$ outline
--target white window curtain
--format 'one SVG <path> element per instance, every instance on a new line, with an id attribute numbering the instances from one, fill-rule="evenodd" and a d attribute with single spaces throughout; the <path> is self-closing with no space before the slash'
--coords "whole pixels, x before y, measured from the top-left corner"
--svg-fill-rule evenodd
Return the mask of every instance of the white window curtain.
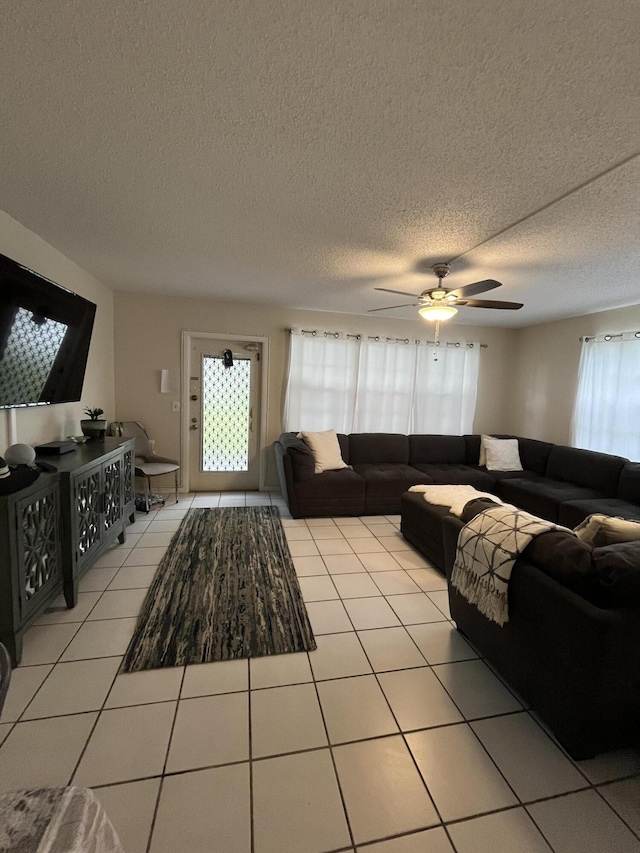
<path id="1" fill-rule="evenodd" d="M 417 370 L 416 395 L 413 412 L 414 416 L 411 432 L 418 433 L 448 434 L 459 435 L 472 432 L 476 406 L 480 348 L 479 342 L 472 346 L 438 347 L 437 362 L 433 360 L 433 347 L 417 347 Z"/>
<path id="2" fill-rule="evenodd" d="M 355 388 L 356 402 L 352 428 L 346 432 L 385 432 L 408 433 L 412 417 L 416 371 L 416 347 L 408 344 L 367 341 L 361 341 L 359 367 Z"/>
<path id="3" fill-rule="evenodd" d="M 335 429 L 339 432 L 379 432 L 461 434 L 472 430 L 475 411 L 480 347 L 478 343 L 454 346 L 444 344 L 439 347 L 416 342 L 367 340 L 355 336 L 302 333 L 295 331 L 291 336 L 290 357 L 285 403 L 284 426 L 286 431 Z"/>
<path id="4" fill-rule="evenodd" d="M 578 447 L 625 456 L 634 460 L 640 460 L 640 332 L 628 332 L 620 335 L 608 335 L 585 339 L 582 346 L 579 370 L 578 387 L 572 422 L 572 444 Z"/>
<path id="5" fill-rule="evenodd" d="M 349 433 L 353 422 L 359 353 L 359 341 L 350 337 L 326 337 L 321 333 L 315 337 L 310 334 L 292 334 L 291 340 L 284 420 L 285 430 L 321 431 L 333 428 L 336 432 Z"/>

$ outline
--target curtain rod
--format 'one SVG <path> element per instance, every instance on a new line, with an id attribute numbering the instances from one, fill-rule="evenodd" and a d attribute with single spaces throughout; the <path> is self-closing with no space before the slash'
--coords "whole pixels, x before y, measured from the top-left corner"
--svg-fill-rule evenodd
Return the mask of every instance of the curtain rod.
<path id="1" fill-rule="evenodd" d="M 464 346 L 474 349 L 475 343 L 447 342 L 436 343 L 434 340 L 427 340 L 403 338 L 344 333 L 333 331 L 308 330 L 300 329 L 300 334 L 305 335 L 331 337 L 338 339 L 343 335 L 346 339 L 363 340 L 371 341 L 375 342 L 400 343 L 407 345 L 411 343 L 415 345 L 433 345 L 453 347 L 457 348 Z M 295 334 L 294 329 L 290 327 L 285 327 L 284 331 L 290 334 Z M 478 347 L 486 349 L 489 345 L 481 343 Z"/>
<path id="2" fill-rule="evenodd" d="M 595 335 L 591 336 L 580 336 L 579 341 L 584 343 L 596 340 L 598 338 L 603 341 L 619 340 L 624 338 L 627 335 L 640 339 L 640 331 L 628 331 L 630 332 L 614 333 L 609 333 L 599 336 Z"/>

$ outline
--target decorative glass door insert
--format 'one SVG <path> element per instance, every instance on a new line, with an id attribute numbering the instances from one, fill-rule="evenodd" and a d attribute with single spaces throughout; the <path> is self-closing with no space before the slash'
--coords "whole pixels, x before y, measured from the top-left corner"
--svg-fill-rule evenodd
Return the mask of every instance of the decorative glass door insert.
<path id="1" fill-rule="evenodd" d="M 260 404 L 261 346 L 251 342 L 215 339 L 192 339 L 190 350 L 189 412 L 189 477 L 190 489 L 197 491 L 249 490 L 258 488 L 260 441 L 258 433 Z"/>
<path id="2" fill-rule="evenodd" d="M 247 358 L 234 359 L 232 366 L 226 367 L 222 356 L 202 356 L 202 472 L 247 472 L 249 465 L 249 445 L 251 418 L 251 360 Z"/>

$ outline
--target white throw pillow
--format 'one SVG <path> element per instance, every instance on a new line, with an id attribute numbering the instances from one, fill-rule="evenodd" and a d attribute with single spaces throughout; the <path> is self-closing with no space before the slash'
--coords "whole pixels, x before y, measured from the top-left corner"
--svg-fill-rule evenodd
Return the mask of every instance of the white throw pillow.
<path id="1" fill-rule="evenodd" d="M 486 460 L 486 466 L 488 471 L 523 471 L 519 453 L 518 439 L 490 439 L 485 442 Z"/>
<path id="2" fill-rule="evenodd" d="M 493 436 L 481 434 L 481 439 L 479 455 L 479 465 L 486 466 L 486 441 L 494 440 Z"/>
<path id="3" fill-rule="evenodd" d="M 314 456 L 315 462 L 315 473 L 317 474 L 325 471 L 342 469 L 349 467 L 342 459 L 340 447 L 335 429 L 331 429 L 323 432 L 308 432 L 302 431 L 301 436 L 310 449 Z"/>

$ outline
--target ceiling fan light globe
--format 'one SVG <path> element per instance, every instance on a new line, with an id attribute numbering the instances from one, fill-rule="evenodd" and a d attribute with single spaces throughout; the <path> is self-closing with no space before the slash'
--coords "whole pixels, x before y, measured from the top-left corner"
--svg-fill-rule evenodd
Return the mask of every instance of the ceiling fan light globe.
<path id="1" fill-rule="evenodd" d="M 450 305 L 438 304 L 440 305 L 435 305 L 425 306 L 419 309 L 419 314 L 425 319 L 431 321 L 444 321 L 452 318 L 458 312 L 456 308 Z"/>

